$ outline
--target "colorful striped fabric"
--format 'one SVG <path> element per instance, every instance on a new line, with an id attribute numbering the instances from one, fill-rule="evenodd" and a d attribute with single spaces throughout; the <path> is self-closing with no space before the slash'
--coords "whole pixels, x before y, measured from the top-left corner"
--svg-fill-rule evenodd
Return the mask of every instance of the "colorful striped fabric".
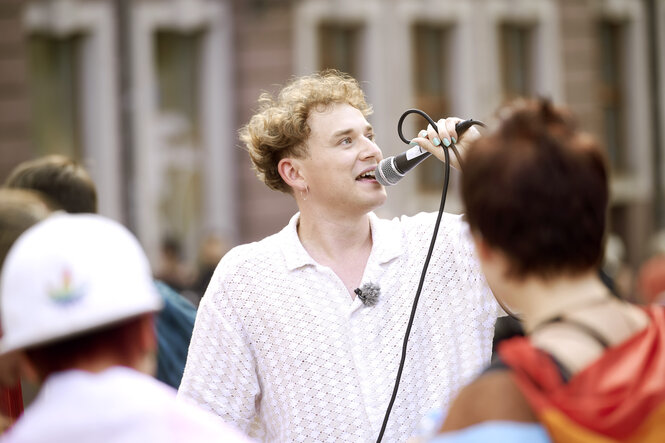
<path id="1" fill-rule="evenodd" d="M 20 416 L 23 411 L 23 401 L 20 383 L 17 382 L 13 387 L 0 387 L 0 414 L 9 419 L 13 422 Z"/>
<path id="2" fill-rule="evenodd" d="M 608 349 L 602 357 L 577 374 L 566 383 L 562 378 L 556 365 L 549 355 L 533 347 L 527 338 L 516 338 L 501 344 L 499 348 L 500 357 L 512 370 L 517 384 L 553 440 L 559 442 L 583 442 L 587 443 L 616 441 L 629 442 L 665 442 L 665 308 L 654 306 L 646 310 L 651 319 L 650 326 L 619 345 Z"/>

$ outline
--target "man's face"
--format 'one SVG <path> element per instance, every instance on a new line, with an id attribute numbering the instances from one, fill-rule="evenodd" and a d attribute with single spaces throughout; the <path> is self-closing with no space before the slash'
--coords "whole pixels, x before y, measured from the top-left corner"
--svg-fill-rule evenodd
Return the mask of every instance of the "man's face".
<path id="1" fill-rule="evenodd" d="M 327 109 L 311 111 L 308 121 L 311 132 L 307 142 L 308 157 L 300 160 L 301 170 L 309 188 L 307 204 L 317 205 L 329 212 L 339 215 L 357 215 L 369 212 L 385 202 L 386 194 L 384 187 L 374 179 L 374 169 L 382 158 L 382 153 L 374 141 L 374 130 L 359 110 L 350 104 L 332 104 Z"/>

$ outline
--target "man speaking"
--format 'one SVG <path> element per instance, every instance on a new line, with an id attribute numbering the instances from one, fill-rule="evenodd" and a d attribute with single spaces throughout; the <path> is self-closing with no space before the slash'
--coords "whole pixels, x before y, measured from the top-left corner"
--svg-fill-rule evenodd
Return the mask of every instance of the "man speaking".
<path id="1" fill-rule="evenodd" d="M 245 144 L 259 178 L 272 189 L 293 195 L 299 210 L 283 230 L 260 241 L 234 248 L 221 260 L 200 305 L 179 396 L 204 406 L 259 440 L 273 442 L 302 441 L 376 441 L 388 405 L 398 369 L 404 333 L 436 218 L 434 213 L 384 220 L 371 213 L 387 199 L 384 187 L 375 180 L 374 172 L 382 156 L 366 117 L 372 112 L 356 80 L 333 70 L 292 80 L 275 99 L 265 95 L 260 98 L 260 110 L 241 131 L 241 140 Z M 414 431 L 421 417 L 434 407 L 446 408 L 455 393 L 489 361 L 495 318 L 500 311 L 478 268 L 467 226 L 460 216 L 445 214 L 409 342 L 409 354 L 395 404 L 385 434 L 385 441 L 405 441 Z M 439 120 L 439 132 L 421 133 L 413 142 L 443 159 L 443 149 L 459 138 L 453 127 L 460 119 Z M 479 134 L 473 127 L 456 146 L 460 149 Z"/>

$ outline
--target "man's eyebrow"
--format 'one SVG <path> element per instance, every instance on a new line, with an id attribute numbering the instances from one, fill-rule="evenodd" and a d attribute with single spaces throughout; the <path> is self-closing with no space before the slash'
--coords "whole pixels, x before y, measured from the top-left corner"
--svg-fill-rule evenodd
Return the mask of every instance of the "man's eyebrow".
<path id="1" fill-rule="evenodd" d="M 352 127 L 347 129 L 345 129 L 337 131 L 332 134 L 332 138 L 336 138 L 340 136 L 351 134 L 353 131 Z"/>
<path id="2" fill-rule="evenodd" d="M 349 129 L 344 129 L 337 131 L 336 132 L 332 134 L 332 138 L 335 138 L 341 136 L 350 134 L 354 132 L 355 131 L 351 128 L 347 128 Z M 365 127 L 365 131 L 373 131 L 373 127 L 369 124 Z"/>

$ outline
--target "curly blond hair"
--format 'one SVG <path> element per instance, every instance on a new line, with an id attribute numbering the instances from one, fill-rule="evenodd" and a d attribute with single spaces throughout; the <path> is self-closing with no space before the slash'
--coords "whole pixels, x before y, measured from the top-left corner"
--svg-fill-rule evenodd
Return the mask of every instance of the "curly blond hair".
<path id="1" fill-rule="evenodd" d="M 356 80 L 350 76 L 335 70 L 328 70 L 294 79 L 281 90 L 276 99 L 267 93 L 260 94 L 259 103 L 259 110 L 240 131 L 239 138 L 249 153 L 257 177 L 272 189 L 292 194 L 292 188 L 284 182 L 279 173 L 277 167 L 280 160 L 287 157 L 305 158 L 308 154 L 306 143 L 311 131 L 307 123 L 308 116 L 313 109 L 319 110 L 338 103 L 346 103 L 360 110 L 365 117 L 372 113 L 372 107 L 366 102 L 364 94 Z"/>

